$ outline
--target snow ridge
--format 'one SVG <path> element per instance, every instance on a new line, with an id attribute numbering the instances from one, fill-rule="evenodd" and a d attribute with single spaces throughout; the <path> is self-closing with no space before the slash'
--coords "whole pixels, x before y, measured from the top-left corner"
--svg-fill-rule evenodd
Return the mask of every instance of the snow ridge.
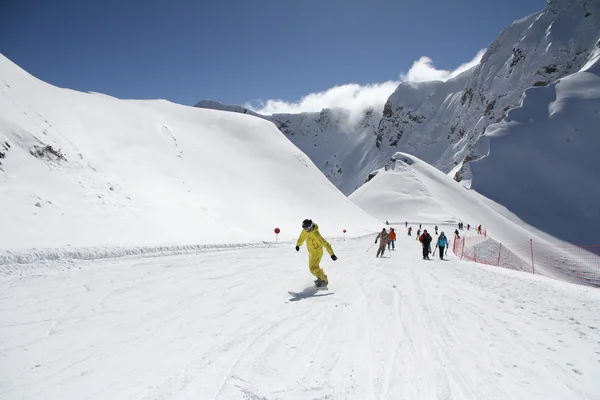
<path id="1" fill-rule="evenodd" d="M 71 263 L 77 261 L 85 261 L 134 256 L 162 256 L 211 251 L 273 247 L 276 243 L 263 241 L 264 242 L 222 244 L 194 245 L 137 246 L 129 247 L 111 247 L 59 248 L 29 249 L 14 251 L 0 251 L 0 271 L 5 274 L 12 273 L 22 273 L 22 266 L 29 264 L 41 264 L 52 262 Z"/>

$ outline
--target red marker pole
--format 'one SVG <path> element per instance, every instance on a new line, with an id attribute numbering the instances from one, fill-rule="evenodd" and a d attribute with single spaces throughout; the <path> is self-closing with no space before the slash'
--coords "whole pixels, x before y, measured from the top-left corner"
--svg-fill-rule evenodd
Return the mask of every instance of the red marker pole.
<path id="1" fill-rule="evenodd" d="M 274 232 L 276 235 L 276 243 L 278 240 L 278 234 L 280 233 L 280 229 L 276 227 L 274 230 Z"/>
<path id="2" fill-rule="evenodd" d="M 345 239 L 346 233 L 346 229 L 343 230 L 344 236 L 344 241 Z"/>

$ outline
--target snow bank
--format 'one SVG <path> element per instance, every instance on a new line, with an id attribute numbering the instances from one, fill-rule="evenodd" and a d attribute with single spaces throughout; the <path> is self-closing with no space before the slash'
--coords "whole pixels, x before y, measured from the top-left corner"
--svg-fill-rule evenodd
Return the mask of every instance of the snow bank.
<path id="1" fill-rule="evenodd" d="M 270 242 L 257 242 L 253 243 L 233 244 L 155 246 L 113 247 L 59 248 L 31 249 L 12 251 L 0 251 L 0 271 L 4 274 L 21 274 L 25 271 L 20 266 L 29 264 L 38 266 L 42 264 L 58 262 L 65 263 L 72 263 L 76 261 L 84 261 L 133 256 L 161 256 L 203 252 L 265 247 L 271 247 L 277 244 Z"/>
<path id="2" fill-rule="evenodd" d="M 203 245 L 217 245 L 225 243 L 251 243 L 275 240 L 274 227 L 281 228 L 280 240 L 294 240 L 300 231 L 302 219 L 311 218 L 318 222 L 325 237 L 342 236 L 345 228 L 349 237 L 380 229 L 379 223 L 351 202 L 328 181 L 304 153 L 287 140 L 272 123 L 251 116 L 183 106 L 160 100 L 154 101 L 120 100 L 104 95 L 83 93 L 54 87 L 36 79 L 0 55 L 0 221 L 0 250 L 13 251 L 40 249 L 30 255 L 35 259 L 47 249 L 74 248 L 127 248 L 136 253 L 140 247 Z"/>

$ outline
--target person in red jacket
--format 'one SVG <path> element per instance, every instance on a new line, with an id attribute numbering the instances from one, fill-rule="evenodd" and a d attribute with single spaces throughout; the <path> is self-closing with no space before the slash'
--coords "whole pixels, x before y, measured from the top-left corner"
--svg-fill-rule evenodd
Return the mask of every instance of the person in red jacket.
<path id="1" fill-rule="evenodd" d="M 420 236 L 419 239 L 422 245 L 423 255 L 423 259 L 425 260 L 429 260 L 429 255 L 431 251 L 430 249 L 430 245 L 432 240 L 432 238 L 428 233 L 426 228 Z"/>

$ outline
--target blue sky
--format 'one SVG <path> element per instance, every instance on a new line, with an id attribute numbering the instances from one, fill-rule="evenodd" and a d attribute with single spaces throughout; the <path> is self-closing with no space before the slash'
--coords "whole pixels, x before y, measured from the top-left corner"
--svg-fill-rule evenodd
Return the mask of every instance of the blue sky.
<path id="1" fill-rule="evenodd" d="M 364 85 L 398 81 L 401 73 L 407 73 L 415 61 L 424 56 L 430 57 L 437 70 L 452 70 L 471 59 L 514 20 L 543 9 L 546 0 L 369 0 L 257 0 L 213 1 L 67 0 L 7 0 L 0 7 L 0 52 L 37 77 L 54 85 L 85 91 L 95 91 L 122 98 L 163 98 L 190 106 L 205 98 L 236 104 L 272 99 L 295 102 L 307 94 L 325 92 L 332 87 L 353 83 Z"/>

